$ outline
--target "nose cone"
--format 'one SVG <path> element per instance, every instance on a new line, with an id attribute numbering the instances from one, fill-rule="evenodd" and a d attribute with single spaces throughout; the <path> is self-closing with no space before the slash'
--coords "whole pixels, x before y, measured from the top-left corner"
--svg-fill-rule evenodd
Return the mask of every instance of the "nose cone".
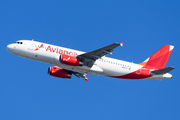
<path id="1" fill-rule="evenodd" d="M 9 44 L 9 46 L 8 44 L 6 48 L 7 50 L 7 51 L 11 52 L 11 54 L 14 48 L 15 47 L 11 44 Z"/>

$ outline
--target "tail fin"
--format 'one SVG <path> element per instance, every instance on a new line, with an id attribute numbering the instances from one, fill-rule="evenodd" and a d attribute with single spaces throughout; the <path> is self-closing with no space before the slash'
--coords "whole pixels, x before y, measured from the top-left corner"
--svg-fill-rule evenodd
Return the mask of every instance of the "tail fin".
<path id="1" fill-rule="evenodd" d="M 166 45 L 164 46 L 151 56 L 142 63 L 139 64 L 142 65 L 145 67 L 156 69 L 161 69 L 165 67 L 167 62 L 174 47 L 175 46 L 170 45 Z"/>

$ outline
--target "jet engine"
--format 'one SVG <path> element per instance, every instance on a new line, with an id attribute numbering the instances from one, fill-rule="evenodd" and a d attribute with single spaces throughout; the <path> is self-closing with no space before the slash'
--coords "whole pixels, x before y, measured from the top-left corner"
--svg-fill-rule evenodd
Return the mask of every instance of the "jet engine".
<path id="1" fill-rule="evenodd" d="M 78 58 L 71 56 L 63 54 L 61 54 L 59 58 L 59 62 L 60 62 L 67 65 L 78 66 L 83 66 L 83 64 Z"/>
<path id="2" fill-rule="evenodd" d="M 64 78 L 71 78 L 72 77 L 72 73 L 68 71 L 62 69 L 58 67 L 56 67 L 50 66 L 48 69 L 48 74 L 55 77 Z"/>

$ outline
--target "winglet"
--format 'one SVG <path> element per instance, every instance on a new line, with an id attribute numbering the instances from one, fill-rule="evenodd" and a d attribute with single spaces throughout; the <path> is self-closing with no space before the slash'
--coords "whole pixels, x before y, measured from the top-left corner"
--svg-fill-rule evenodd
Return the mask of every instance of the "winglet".
<path id="1" fill-rule="evenodd" d="M 120 46 L 123 46 L 124 42 L 122 42 L 118 44 L 122 45 Z"/>

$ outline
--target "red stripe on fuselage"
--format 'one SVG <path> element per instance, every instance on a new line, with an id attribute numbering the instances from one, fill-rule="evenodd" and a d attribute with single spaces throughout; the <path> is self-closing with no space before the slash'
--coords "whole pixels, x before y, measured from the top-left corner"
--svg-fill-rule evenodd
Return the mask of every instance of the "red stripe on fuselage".
<path id="1" fill-rule="evenodd" d="M 115 78 L 128 79 L 144 79 L 152 76 L 154 75 L 151 75 L 148 71 L 144 73 L 146 74 L 142 74 L 138 72 L 140 69 L 136 71 L 125 75 L 119 76 L 109 76 Z"/>

